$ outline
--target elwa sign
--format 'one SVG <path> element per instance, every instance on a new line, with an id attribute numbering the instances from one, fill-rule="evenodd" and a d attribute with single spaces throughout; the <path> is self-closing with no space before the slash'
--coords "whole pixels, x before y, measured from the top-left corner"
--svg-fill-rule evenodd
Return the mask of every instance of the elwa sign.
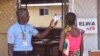
<path id="1" fill-rule="evenodd" d="M 78 18 L 77 21 L 77 27 L 85 31 L 85 34 L 97 33 L 97 18 Z"/>

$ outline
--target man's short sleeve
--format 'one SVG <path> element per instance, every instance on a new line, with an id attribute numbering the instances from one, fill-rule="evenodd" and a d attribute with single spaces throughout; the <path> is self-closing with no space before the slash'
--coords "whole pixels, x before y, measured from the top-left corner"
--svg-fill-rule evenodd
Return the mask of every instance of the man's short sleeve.
<path id="1" fill-rule="evenodd" d="M 32 32 L 33 30 L 33 36 L 35 36 L 39 33 L 37 29 L 33 28 Z"/>
<path id="2" fill-rule="evenodd" d="M 14 44 L 14 40 L 15 40 L 14 34 L 12 29 L 9 29 L 7 33 L 7 42 L 11 44 Z"/>

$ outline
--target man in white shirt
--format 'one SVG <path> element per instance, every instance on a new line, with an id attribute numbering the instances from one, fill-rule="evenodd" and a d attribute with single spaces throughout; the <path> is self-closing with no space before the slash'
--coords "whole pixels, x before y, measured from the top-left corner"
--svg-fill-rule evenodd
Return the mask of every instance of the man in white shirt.
<path id="1" fill-rule="evenodd" d="M 45 37 L 55 25 L 55 23 L 54 25 L 52 20 L 48 28 L 47 27 L 47 31 L 46 29 L 43 33 L 39 33 L 38 30 L 37 30 L 32 26 L 26 23 L 29 21 L 29 13 L 27 9 L 25 8 L 21 8 L 16 11 L 17 17 L 17 22 L 11 26 L 8 30 L 7 34 L 8 46 L 8 52 L 9 56 L 32 56 L 32 53 L 31 52 L 33 48 L 31 42 L 31 40 L 32 36 L 36 36 L 37 38 L 41 38 L 41 39 Z"/>

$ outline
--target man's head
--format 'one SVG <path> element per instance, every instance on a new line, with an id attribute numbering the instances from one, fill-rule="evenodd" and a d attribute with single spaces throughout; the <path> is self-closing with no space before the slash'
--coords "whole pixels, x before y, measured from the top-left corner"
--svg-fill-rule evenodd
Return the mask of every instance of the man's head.
<path id="1" fill-rule="evenodd" d="M 29 20 L 29 13 L 27 9 L 25 8 L 21 8 L 17 9 L 16 13 L 18 22 L 22 24 L 26 24 Z"/>

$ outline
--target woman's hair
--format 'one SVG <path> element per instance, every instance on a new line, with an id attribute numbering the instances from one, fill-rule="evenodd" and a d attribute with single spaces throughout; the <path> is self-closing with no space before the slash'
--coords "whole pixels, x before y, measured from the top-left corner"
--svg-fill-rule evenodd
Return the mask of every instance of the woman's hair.
<path id="1" fill-rule="evenodd" d="M 65 15 L 65 25 L 73 26 L 75 23 L 76 17 L 75 13 L 69 12 Z"/>

